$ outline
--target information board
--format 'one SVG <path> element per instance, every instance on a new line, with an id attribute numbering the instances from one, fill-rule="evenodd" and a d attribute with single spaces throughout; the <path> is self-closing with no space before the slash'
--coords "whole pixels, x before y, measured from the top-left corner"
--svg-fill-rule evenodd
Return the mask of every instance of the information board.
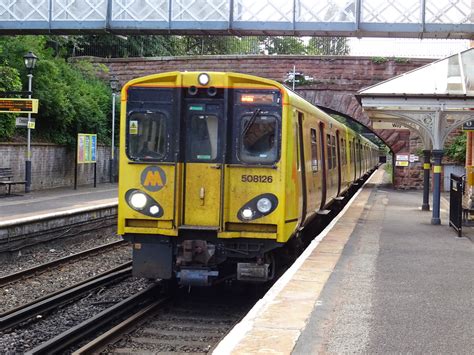
<path id="1" fill-rule="evenodd" d="M 31 99 L 9 98 L 0 98 L 0 113 L 38 113 L 38 99 Z"/>
<path id="2" fill-rule="evenodd" d="M 79 133 L 77 140 L 77 160 L 78 164 L 91 163 L 96 163 L 97 157 L 97 134 L 89 134 Z"/>

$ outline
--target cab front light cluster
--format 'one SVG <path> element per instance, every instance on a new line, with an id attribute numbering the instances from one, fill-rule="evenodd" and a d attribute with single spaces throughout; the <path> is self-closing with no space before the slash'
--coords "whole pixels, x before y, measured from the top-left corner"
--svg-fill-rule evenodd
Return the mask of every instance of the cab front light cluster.
<path id="1" fill-rule="evenodd" d="M 267 193 L 258 196 L 254 198 L 241 207 L 237 215 L 238 219 L 244 222 L 254 220 L 265 216 L 269 214 L 275 210 L 278 204 L 278 200 L 276 196 L 272 194 Z"/>
<path id="2" fill-rule="evenodd" d="M 131 189 L 126 192 L 125 198 L 129 206 L 136 211 L 148 216 L 158 218 L 162 216 L 164 212 L 162 207 L 152 197 L 140 190 L 136 189 Z"/>

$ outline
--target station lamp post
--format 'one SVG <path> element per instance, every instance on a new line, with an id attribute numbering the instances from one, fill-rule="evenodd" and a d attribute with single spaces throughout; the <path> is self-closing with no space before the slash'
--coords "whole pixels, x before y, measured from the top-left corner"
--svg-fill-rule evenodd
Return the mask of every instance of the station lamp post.
<path id="1" fill-rule="evenodd" d="M 31 113 L 28 113 L 27 139 L 27 154 L 25 164 L 25 193 L 30 192 L 31 188 L 31 173 L 32 169 L 31 164 L 31 128 L 30 124 L 31 120 Z M 33 70 L 35 67 L 38 57 L 30 51 L 23 57 L 25 66 L 28 72 L 28 98 L 31 99 L 32 95 L 32 88 Z"/>
<path id="2" fill-rule="evenodd" d="M 115 108 L 116 104 L 115 103 L 116 95 L 120 88 L 119 81 L 114 74 L 109 81 L 111 89 L 112 89 L 112 118 L 111 141 L 111 147 L 110 170 L 110 180 L 111 184 L 113 182 L 114 160 L 114 151 L 115 146 L 114 142 L 115 134 Z"/>

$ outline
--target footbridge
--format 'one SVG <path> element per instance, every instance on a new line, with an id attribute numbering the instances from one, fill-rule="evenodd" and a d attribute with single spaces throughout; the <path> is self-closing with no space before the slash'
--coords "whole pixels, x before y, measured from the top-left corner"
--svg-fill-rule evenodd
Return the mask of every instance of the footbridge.
<path id="1" fill-rule="evenodd" d="M 368 0 L 258 0 L 86 0 L 0 0 L 0 34 L 49 33 L 65 34 L 91 32 L 110 32 L 118 34 L 144 33 L 165 34 L 271 35 L 316 36 L 395 37 L 432 38 L 451 38 L 474 39 L 474 0 L 416 0 L 394 1 Z"/>

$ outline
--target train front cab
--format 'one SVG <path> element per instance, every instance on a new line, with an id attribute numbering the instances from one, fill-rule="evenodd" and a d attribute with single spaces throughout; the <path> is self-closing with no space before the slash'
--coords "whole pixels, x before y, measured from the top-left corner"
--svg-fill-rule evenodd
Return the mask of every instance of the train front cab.
<path id="1" fill-rule="evenodd" d="M 242 281 L 264 281 L 272 277 L 272 251 L 287 242 L 297 224 L 298 204 L 284 208 L 287 195 L 299 193 L 294 169 L 286 169 L 287 162 L 295 159 L 293 147 L 296 143 L 293 136 L 286 133 L 291 128 L 291 120 L 286 119 L 287 112 L 285 91 L 273 82 L 245 75 L 218 73 L 174 72 L 146 77 L 129 82 L 123 89 L 122 100 L 118 232 L 133 243 L 133 263 L 134 275 L 154 279 L 171 279 L 176 277 L 185 285 L 207 285 L 217 278 L 237 276 Z M 294 180 L 290 191 L 285 191 L 286 179 Z"/>

